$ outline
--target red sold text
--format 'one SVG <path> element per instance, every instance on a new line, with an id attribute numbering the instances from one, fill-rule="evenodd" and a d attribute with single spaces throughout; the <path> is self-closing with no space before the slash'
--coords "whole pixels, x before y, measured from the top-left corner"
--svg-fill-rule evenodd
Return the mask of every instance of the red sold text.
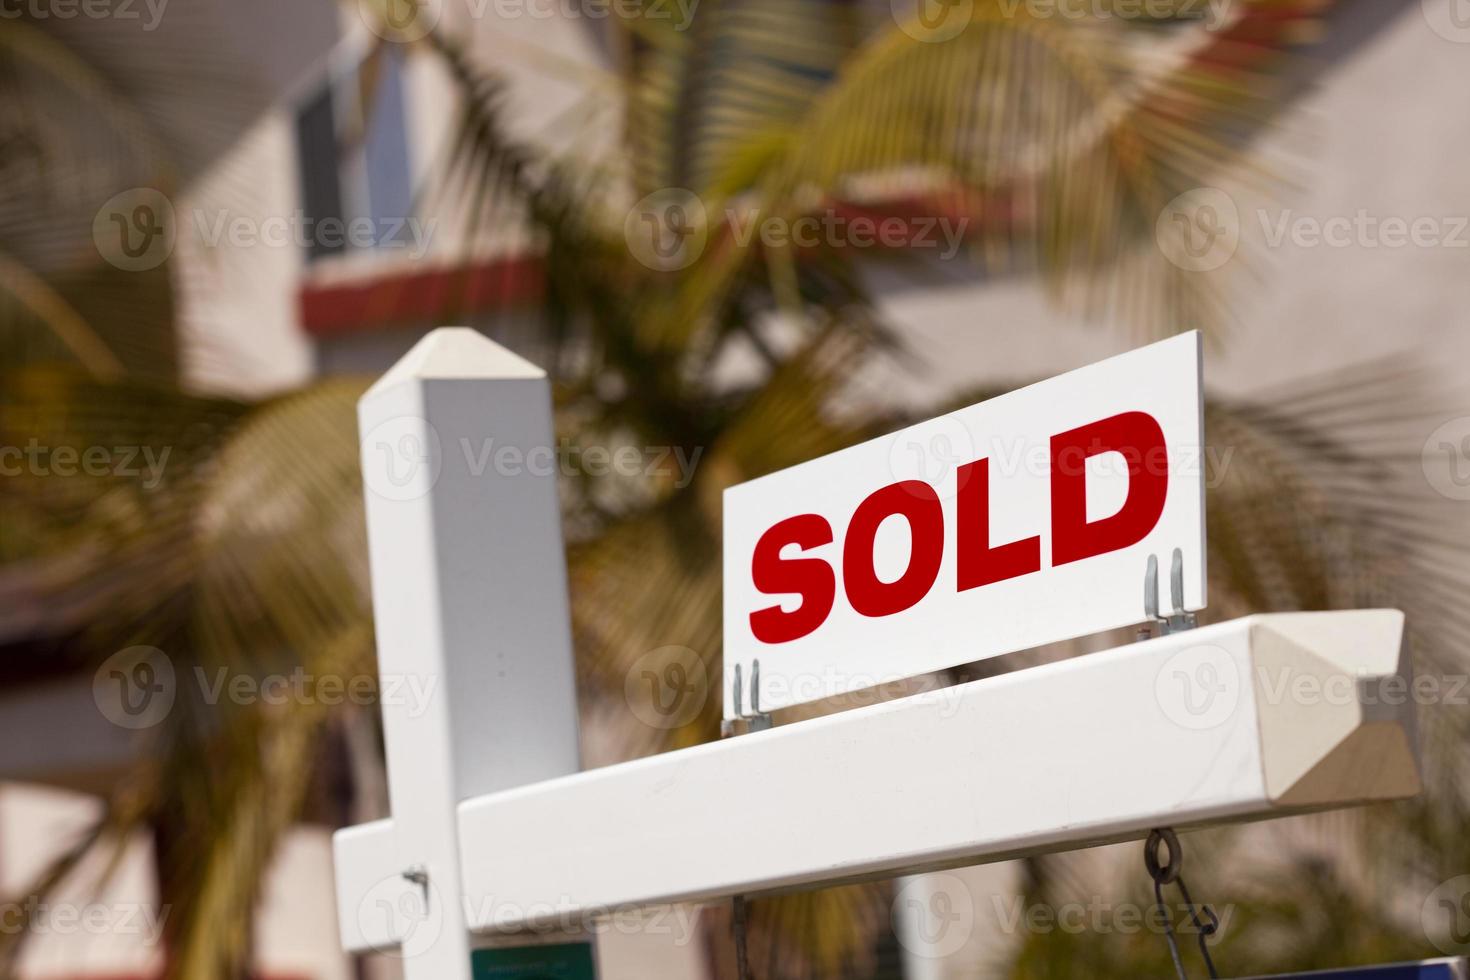
<path id="1" fill-rule="evenodd" d="M 1168 490 L 1168 455 L 1162 429 L 1153 415 L 1130 411 L 1063 432 L 1050 438 L 1050 565 L 1055 567 L 1126 548 L 1144 539 L 1160 521 Z M 911 608 L 932 591 L 938 579 L 946 543 L 945 513 L 935 487 L 920 479 L 890 483 L 866 496 L 848 520 L 841 550 L 843 588 L 848 605 L 863 617 L 886 617 Z M 835 570 L 825 558 L 801 554 L 834 543 L 833 525 L 821 514 L 805 513 L 781 520 L 762 534 L 754 550 L 750 572 L 756 589 L 767 595 L 799 595 L 801 604 L 789 611 L 776 603 L 749 614 L 753 636 L 768 645 L 789 642 L 811 634 L 826 621 L 838 598 Z M 1042 570 L 1040 535 L 998 544 L 990 539 L 989 458 L 978 458 L 957 469 L 954 590 L 962 592 Z M 1118 453 L 1127 464 L 1128 486 L 1125 502 L 1116 513 L 1089 523 L 1087 516 L 1086 460 L 1106 452 Z M 911 544 L 907 565 L 899 577 L 889 582 L 878 578 L 874 548 L 879 526 L 895 515 L 908 523 Z"/>

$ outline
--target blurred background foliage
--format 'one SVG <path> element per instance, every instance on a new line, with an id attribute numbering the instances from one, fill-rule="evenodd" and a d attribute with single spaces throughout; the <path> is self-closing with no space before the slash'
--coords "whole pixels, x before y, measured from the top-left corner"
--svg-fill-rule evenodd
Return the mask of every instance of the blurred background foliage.
<path id="1" fill-rule="evenodd" d="M 665 31 L 656 19 L 615 20 L 626 114 L 621 147 L 609 160 L 554 155 L 516 140 L 502 123 L 503 83 L 447 35 L 415 42 L 454 75 L 462 95 L 457 144 L 438 191 L 480 221 L 524 220 L 545 256 L 544 321 L 561 433 L 582 445 L 674 446 L 703 457 L 688 487 L 660 477 L 570 477 L 563 488 L 583 707 L 616 720 L 628 757 L 718 738 L 718 701 L 674 731 L 648 729 L 624 704 L 626 674 L 646 651 L 675 644 L 697 651 L 720 677 L 720 494 L 724 487 L 894 429 L 911 417 L 866 403 L 850 385 L 860 366 L 903 355 L 904 336 L 878 314 L 849 251 L 736 246 L 718 221 L 700 258 L 682 271 L 650 270 L 630 253 L 622 229 L 629 202 L 668 187 L 686 188 L 715 216 L 733 206 L 790 219 L 879 185 L 978 217 L 966 246 L 977 276 L 1034 275 L 1056 299 L 1148 339 L 1197 326 L 1227 344 L 1232 281 L 1180 270 L 1155 245 L 1155 217 L 1175 195 L 1220 176 L 1267 181 L 1247 152 L 1252 134 L 1270 121 L 1293 55 L 1325 3 L 1249 0 L 1237 30 L 1254 43 L 1208 60 L 1166 58 L 1189 24 L 1158 20 L 1036 18 L 987 0 L 948 44 L 843 0 L 704 0 L 690 31 Z M 255 403 L 199 394 L 184 384 L 174 309 L 177 268 L 125 273 L 100 260 L 90 242 L 95 202 L 132 186 L 173 187 L 180 167 L 166 135 L 90 59 L 23 19 L 0 24 L 0 444 L 153 446 L 172 455 L 156 487 L 125 477 L 8 476 L 0 481 L 0 596 L 15 613 L 0 628 L 9 650 L 91 664 L 135 643 L 168 649 L 184 670 L 222 665 L 262 675 L 304 665 L 312 674 L 374 674 L 354 403 L 367 381 L 332 380 Z M 1464 671 L 1466 578 L 1446 520 L 1400 493 L 1400 450 L 1372 434 L 1385 417 L 1430 417 L 1438 407 L 1406 364 L 1318 379 L 1252 404 L 1212 402 L 1207 433 L 1223 464 L 1209 479 L 1211 619 L 1276 609 L 1396 605 L 1407 610 L 1420 671 Z M 263 870 L 275 843 L 315 794 L 350 800 L 367 789 L 320 786 L 340 746 L 373 755 L 376 719 L 364 710 L 193 703 L 185 696 L 97 829 L 49 879 L 132 828 L 148 828 L 157 841 L 171 978 L 243 977 Z M 1235 974 L 1429 954 L 1397 896 L 1468 868 L 1463 713 L 1424 712 L 1427 793 L 1412 803 L 1300 820 L 1267 861 L 1255 827 L 1186 837 L 1195 894 L 1234 911 L 1215 958 Z M 754 902 L 750 943 L 758 977 L 893 976 L 888 883 L 867 883 Z M 995 950 L 995 975 L 1100 978 L 1168 975 L 1167 949 L 1157 935 L 1055 934 L 1022 936 Z M 1102 872 L 1077 855 L 1027 861 L 1027 901 L 1062 903 L 1090 893 L 1147 903 L 1142 865 Z M 703 921 L 714 976 L 732 971 L 726 911 L 713 908 Z M 1076 653 L 1067 644 L 954 672 L 957 680 Z M 897 253 L 884 259 L 923 277 L 923 265 Z M 1351 869 L 1323 857 L 1324 851 L 1360 857 Z M 784 724 L 834 705 L 779 716 Z"/>

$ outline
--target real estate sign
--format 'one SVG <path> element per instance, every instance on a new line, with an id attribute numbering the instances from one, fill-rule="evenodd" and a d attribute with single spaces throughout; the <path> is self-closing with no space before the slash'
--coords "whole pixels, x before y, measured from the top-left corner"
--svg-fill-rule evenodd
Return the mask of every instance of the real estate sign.
<path id="1" fill-rule="evenodd" d="M 1144 581 L 1149 555 L 1167 572 L 1175 549 L 1183 554 L 1184 608 L 1197 611 L 1206 604 L 1203 440 L 1200 336 L 1192 331 L 726 490 L 724 502 L 724 637 L 726 718 L 769 711 L 981 659 L 1143 621 Z M 736 705 L 733 680 L 739 668 L 745 697 Z"/>

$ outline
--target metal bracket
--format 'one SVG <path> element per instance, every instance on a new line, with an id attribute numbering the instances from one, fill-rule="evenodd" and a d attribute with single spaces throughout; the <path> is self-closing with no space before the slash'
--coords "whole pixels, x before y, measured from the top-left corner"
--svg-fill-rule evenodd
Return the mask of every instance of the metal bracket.
<path id="1" fill-rule="evenodd" d="M 427 869 L 421 865 L 415 865 L 402 872 L 402 877 L 407 881 L 419 887 L 421 891 L 424 904 L 424 910 L 427 915 L 429 911 L 430 892 L 429 883 L 429 877 Z"/>
<path id="2" fill-rule="evenodd" d="M 1195 628 L 1198 624 L 1196 615 L 1186 611 L 1184 604 L 1183 559 L 1182 549 L 1174 548 L 1172 555 L 1170 581 L 1170 595 L 1172 611 L 1168 616 L 1160 615 L 1159 573 L 1157 556 L 1151 554 L 1148 559 L 1145 576 L 1144 591 L 1145 618 L 1160 625 L 1162 636 Z"/>
<path id="3" fill-rule="evenodd" d="M 773 725 L 771 714 L 760 711 L 760 675 L 759 658 L 752 660 L 750 685 L 751 711 L 748 715 L 743 710 L 743 689 L 741 664 L 735 664 L 733 674 L 733 696 L 734 708 L 737 718 L 723 721 L 721 727 L 721 737 L 723 738 L 742 733 L 736 729 L 737 722 L 744 722 L 744 733 L 750 733 L 770 729 Z"/>

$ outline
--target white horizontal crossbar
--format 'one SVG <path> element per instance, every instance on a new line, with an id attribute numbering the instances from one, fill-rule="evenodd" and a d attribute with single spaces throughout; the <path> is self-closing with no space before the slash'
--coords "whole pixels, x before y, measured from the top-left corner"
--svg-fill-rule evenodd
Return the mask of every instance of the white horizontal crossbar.
<path id="1" fill-rule="evenodd" d="M 1409 668 L 1401 650 L 1403 617 L 1394 610 L 1259 615 L 942 690 L 467 800 L 459 806 L 465 913 L 469 929 L 486 933 L 637 906 L 784 890 L 863 877 L 990 861 L 1141 837 L 1156 826 L 1192 827 L 1414 795 L 1419 786 Z M 392 945 L 385 920 L 357 914 L 367 888 L 395 875 L 391 821 L 341 831 L 336 840 L 344 944 L 353 951 Z"/>

